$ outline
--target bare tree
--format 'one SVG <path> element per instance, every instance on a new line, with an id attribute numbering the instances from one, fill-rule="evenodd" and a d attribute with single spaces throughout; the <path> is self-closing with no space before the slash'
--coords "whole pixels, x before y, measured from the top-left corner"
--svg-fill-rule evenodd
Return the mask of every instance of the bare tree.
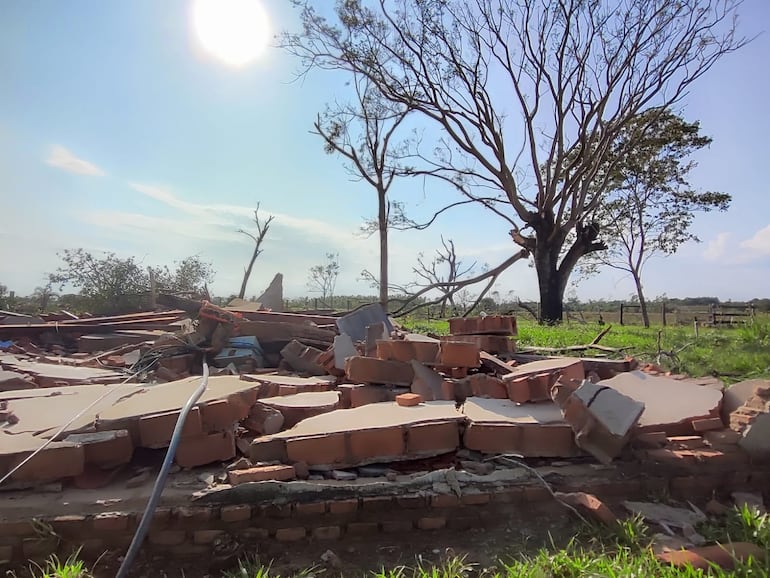
<path id="1" fill-rule="evenodd" d="M 454 0 L 338 1 L 333 22 L 315 11 L 310 1 L 294 0 L 301 8 L 302 32 L 283 36 L 283 45 L 303 59 L 304 66 L 347 71 L 364 77 L 390 102 L 413 110 L 442 132 L 435 149 L 421 171 L 454 184 L 466 198 L 480 197 L 479 191 L 490 191 L 495 201 L 482 204 L 511 224 L 513 241 L 532 254 L 538 277 L 542 321 L 558 321 L 562 318 L 564 292 L 571 273 L 582 256 L 607 248 L 600 238 L 600 227 L 589 218 L 605 197 L 613 167 L 607 165 L 608 151 L 629 121 L 651 105 L 664 108 L 681 101 L 695 82 L 723 56 L 748 42 L 736 34 L 736 11 L 742 0 Z M 633 139 L 625 144 L 630 153 L 639 142 Z"/>
<path id="2" fill-rule="evenodd" d="M 310 291 L 320 293 L 323 301 L 326 306 L 333 308 L 333 302 L 337 279 L 340 269 L 339 258 L 339 254 L 331 253 L 326 253 L 326 263 L 316 265 L 310 268 L 308 278 L 308 288 Z"/>
<path id="3" fill-rule="evenodd" d="M 375 227 L 361 228 L 371 234 L 375 230 L 379 231 L 380 253 L 380 262 L 378 283 L 380 303 L 387 308 L 388 296 L 388 233 L 391 220 L 390 212 L 393 205 L 388 199 L 388 193 L 395 178 L 406 170 L 401 166 L 406 144 L 393 143 L 393 136 L 408 114 L 408 107 L 392 103 L 382 98 L 369 80 L 360 75 L 354 75 L 353 85 L 356 97 L 354 104 L 337 104 L 333 107 L 328 107 L 323 115 L 319 115 L 314 125 L 316 133 L 324 139 L 326 153 L 339 153 L 347 162 L 348 171 L 356 178 L 364 181 L 374 188 L 377 194 L 378 210 Z M 403 208 L 398 204 L 399 214 L 403 216 Z"/>
<path id="4" fill-rule="evenodd" d="M 249 237 L 254 241 L 255 246 L 252 255 L 248 264 L 244 271 L 244 275 L 241 287 L 238 296 L 242 300 L 245 295 L 248 282 L 252 272 L 253 266 L 257 258 L 262 252 L 262 245 L 274 218 L 271 214 L 264 222 L 259 215 L 259 209 L 260 205 L 258 202 L 254 214 L 254 221 L 256 225 L 256 235 L 243 229 L 237 231 Z"/>
<path id="5" fill-rule="evenodd" d="M 436 249 L 436 255 L 430 262 L 426 262 L 423 253 L 419 254 L 416 266 L 413 270 L 418 279 L 415 285 L 422 288 L 429 287 L 435 288 L 440 294 L 438 301 L 440 308 L 440 317 L 446 317 L 447 305 L 451 305 L 451 311 L 453 315 L 457 314 L 457 307 L 455 303 L 455 293 L 451 290 L 456 286 L 457 281 L 473 272 L 477 262 L 466 264 L 457 258 L 454 242 L 450 239 L 446 241 L 441 237 L 442 249 Z"/>

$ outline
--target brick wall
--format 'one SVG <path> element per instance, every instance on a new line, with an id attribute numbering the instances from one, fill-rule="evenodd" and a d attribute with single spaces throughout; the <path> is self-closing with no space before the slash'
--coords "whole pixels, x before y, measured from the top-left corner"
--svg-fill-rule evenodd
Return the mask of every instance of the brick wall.
<path id="1" fill-rule="evenodd" d="M 156 551 L 172 557 L 205 556 L 233 540 L 248 546 L 266 542 L 336 541 L 348 535 L 357 537 L 387 533 L 427 532 L 444 529 L 455 530 L 489 526 L 517 519 L 528 520 L 535 511 L 540 518 L 564 515 L 564 511 L 541 484 L 528 481 L 515 484 L 475 484 L 473 488 L 465 488 L 460 497 L 453 493 L 414 492 L 394 495 L 338 496 L 331 499 L 318 498 L 318 492 L 299 493 L 290 500 L 282 500 L 265 503 L 191 504 L 187 506 L 161 507 L 155 513 L 145 547 L 150 552 Z M 94 560 L 106 551 L 126 551 L 142 512 L 109 512 L 91 515 L 42 516 L 35 521 L 0 519 L 0 561 L 22 563 L 28 560 L 42 560 L 53 553 L 64 555 L 80 547 L 84 560 Z M 600 477 L 572 476 L 552 485 L 556 491 L 589 491 L 611 504 L 624 499 L 642 499 L 649 496 L 669 495 L 690 500 L 706 500 L 717 494 L 737 489 L 767 491 L 770 486 L 770 469 L 743 468 L 735 471 L 665 472 L 632 473 L 627 469 L 606 470 Z"/>

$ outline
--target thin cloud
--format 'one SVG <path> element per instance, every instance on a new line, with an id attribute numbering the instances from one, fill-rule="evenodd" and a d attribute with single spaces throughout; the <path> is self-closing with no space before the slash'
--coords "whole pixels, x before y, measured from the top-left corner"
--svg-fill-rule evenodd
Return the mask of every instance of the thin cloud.
<path id="1" fill-rule="evenodd" d="M 728 232 L 722 232 L 717 234 L 716 238 L 708 242 L 708 243 L 703 253 L 704 258 L 711 261 L 715 261 L 718 260 L 726 254 L 729 242 L 732 234 Z"/>
<path id="2" fill-rule="evenodd" d="M 92 163 L 78 157 L 66 148 L 60 145 L 53 145 L 45 162 L 49 165 L 74 174 L 90 176 L 103 176 L 107 173 Z"/>
<path id="3" fill-rule="evenodd" d="M 770 255 L 770 224 L 755 233 L 752 237 L 740 243 L 740 247 L 749 251 L 757 257 L 762 257 Z"/>
<path id="4" fill-rule="evenodd" d="M 134 190 L 166 205 L 213 224 L 229 225 L 237 228 L 244 225 L 246 219 L 251 220 L 254 214 L 254 207 L 223 204 L 209 204 L 195 203 L 183 200 L 168 188 L 160 186 L 133 182 L 128 185 Z M 353 226 L 348 230 L 336 223 L 332 224 L 314 219 L 294 216 L 262 209 L 261 217 L 267 218 L 272 215 L 275 219 L 274 224 L 283 226 L 296 231 L 305 236 L 327 240 L 338 245 L 346 246 L 356 239 L 353 233 Z"/>

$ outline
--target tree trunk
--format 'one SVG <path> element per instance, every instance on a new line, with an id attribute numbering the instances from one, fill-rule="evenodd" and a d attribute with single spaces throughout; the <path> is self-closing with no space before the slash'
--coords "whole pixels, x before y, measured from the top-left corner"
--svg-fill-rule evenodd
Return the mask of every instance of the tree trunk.
<path id="1" fill-rule="evenodd" d="M 252 270 L 255 261 L 259 254 L 259 243 L 257 243 L 249 263 L 245 271 L 242 283 L 238 297 L 241 299 L 245 298 L 246 289 Z"/>
<path id="2" fill-rule="evenodd" d="M 379 209 L 378 214 L 378 223 L 380 246 L 380 262 L 379 285 L 379 300 L 382 306 L 387 312 L 389 283 L 388 274 L 388 209 L 385 191 L 379 189 L 378 192 Z"/>
<path id="3" fill-rule="evenodd" d="M 540 322 L 551 324 L 562 322 L 563 314 L 563 297 L 566 284 L 562 279 L 558 267 L 558 253 L 546 247 L 544 251 L 535 250 L 535 266 L 538 278 L 540 301 Z"/>
<path id="4" fill-rule="evenodd" d="M 640 277 L 637 271 L 633 271 L 632 274 L 634 281 L 640 306 L 641 316 L 642 314 L 643 323 L 645 328 L 649 328 L 650 324 L 647 306 L 646 301 L 644 296 Z"/>

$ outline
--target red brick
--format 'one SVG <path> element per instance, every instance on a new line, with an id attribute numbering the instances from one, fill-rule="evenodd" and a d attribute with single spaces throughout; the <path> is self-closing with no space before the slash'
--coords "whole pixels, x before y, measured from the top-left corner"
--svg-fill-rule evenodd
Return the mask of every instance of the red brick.
<path id="1" fill-rule="evenodd" d="M 585 371 L 583 363 L 579 358 L 561 357 L 521 364 L 513 368 L 509 374 L 502 378 L 506 382 L 524 377 L 554 374 L 560 374 L 560 380 L 563 384 L 572 380 L 582 382 L 585 376 Z"/>
<path id="2" fill-rule="evenodd" d="M 223 530 L 198 530 L 193 533 L 193 544 L 210 544 L 216 541 L 224 532 Z"/>
<path id="3" fill-rule="evenodd" d="M 345 366 L 345 372 L 349 379 L 354 382 L 367 383 L 377 383 L 410 386 L 413 379 L 414 375 L 411 365 L 403 362 L 393 361 L 387 361 L 370 357 L 355 356 L 347 358 Z"/>
<path id="4" fill-rule="evenodd" d="M 306 534 L 306 529 L 303 527 L 290 527 L 288 528 L 281 528 L 276 531 L 276 540 L 284 542 L 292 542 L 299 541 L 305 538 Z"/>
<path id="5" fill-rule="evenodd" d="M 237 532 L 237 536 L 242 542 L 251 543 L 263 541 L 269 539 L 269 532 L 266 528 L 262 528 L 248 527 L 250 528 L 245 528 Z"/>
<path id="6" fill-rule="evenodd" d="M 542 486 L 526 486 L 524 489 L 524 499 L 526 503 L 534 503 L 552 499 L 550 492 Z"/>
<path id="7" fill-rule="evenodd" d="M 460 444 L 459 435 L 459 422 L 451 421 L 440 423 L 429 423 L 409 426 L 407 429 L 407 454 L 419 454 L 423 452 L 431 453 L 436 452 L 447 452 L 455 450 Z"/>
<path id="8" fill-rule="evenodd" d="M 443 341 L 460 341 L 473 343 L 477 346 L 479 350 L 492 354 L 512 353 L 516 351 L 516 342 L 507 336 L 495 335 L 455 335 L 451 336 L 443 336 L 439 339 Z"/>
<path id="9" fill-rule="evenodd" d="M 388 496 L 374 496 L 370 497 L 364 497 L 362 500 L 362 509 L 370 511 L 391 511 L 393 507 L 394 501 L 392 497 Z"/>
<path id="10" fill-rule="evenodd" d="M 293 395 L 300 392 L 299 387 L 295 385 L 284 384 L 280 384 L 278 388 L 278 396 L 284 396 Z"/>
<path id="11" fill-rule="evenodd" d="M 333 501 L 329 502 L 329 512 L 333 514 L 347 514 L 355 512 L 358 510 L 359 503 L 358 499 L 349 499 L 347 500 L 341 500 Z"/>
<path id="12" fill-rule="evenodd" d="M 383 532 L 388 533 L 392 533 L 406 535 L 413 530 L 413 525 L 411 521 L 407 520 L 384 520 L 382 523 L 382 528 Z"/>
<path id="13" fill-rule="evenodd" d="M 399 406 L 408 407 L 417 406 L 423 402 L 423 398 L 419 394 L 409 393 L 405 393 L 396 396 L 396 401 Z"/>
<path id="14" fill-rule="evenodd" d="M 447 526 L 449 529 L 462 531 L 471 529 L 479 525 L 479 519 L 475 517 L 471 516 L 462 516 L 460 517 L 452 517 L 447 520 Z"/>
<path id="15" fill-rule="evenodd" d="M 177 519 L 184 524 L 195 523 L 205 523 L 214 518 L 214 509 L 211 507 L 180 507 L 174 509 L 173 512 Z"/>
<path id="16" fill-rule="evenodd" d="M 292 510 L 291 504 L 267 504 L 259 506 L 259 511 L 261 516 L 273 519 L 282 519 L 291 518 Z"/>
<path id="17" fill-rule="evenodd" d="M 35 530 L 32 524 L 29 520 L 7 521 L 0 520 L 0 538 L 15 537 L 26 537 L 35 535 Z"/>
<path id="18" fill-rule="evenodd" d="M 289 465 L 275 465 L 273 466 L 264 466 L 256 467 L 240 470 L 232 470 L 228 472 L 228 478 L 231 485 L 237 485 L 250 482 L 258 482 L 271 480 L 282 481 L 288 481 L 296 478 L 294 467 Z"/>
<path id="19" fill-rule="evenodd" d="M 484 317 L 465 317 L 449 319 L 450 333 L 456 335 L 489 334 L 498 335 L 517 335 L 516 317 L 512 316 L 488 316 Z"/>
<path id="20" fill-rule="evenodd" d="M 437 495 L 431 496 L 430 502 L 432 507 L 437 508 L 449 508 L 458 506 L 460 502 L 459 498 L 453 494 L 441 494 Z"/>
<path id="21" fill-rule="evenodd" d="M 354 537 L 359 536 L 375 534 L 380 530 L 377 522 L 351 522 L 347 524 L 347 534 Z"/>
<path id="22" fill-rule="evenodd" d="M 566 503 L 588 515 L 596 521 L 606 525 L 614 526 L 618 522 L 617 518 L 609 508 L 600 500 L 594 495 L 582 492 L 566 493 L 557 492 L 555 495 L 557 499 Z"/>
<path id="23" fill-rule="evenodd" d="M 96 532 L 113 532 L 126 531 L 129 526 L 129 515 L 121 512 L 98 513 L 93 519 L 93 527 Z"/>
<path id="24" fill-rule="evenodd" d="M 479 373 L 468 377 L 464 381 L 468 383 L 473 396 L 480 397 L 498 399 L 508 399 L 508 389 L 503 381 L 492 375 L 483 373 Z"/>
<path id="25" fill-rule="evenodd" d="M 462 367 L 469 368 L 480 366 L 479 349 L 474 343 L 445 341 L 440 344 L 439 358 L 438 363 L 448 367 Z"/>
<path id="26" fill-rule="evenodd" d="M 310 503 L 296 503 L 294 506 L 294 510 L 296 514 L 301 515 L 318 515 L 326 513 L 326 502 L 312 502 Z"/>
<path id="27" fill-rule="evenodd" d="M 188 468 L 200 466 L 220 461 L 225 461 L 236 457 L 234 433 L 230 431 L 206 435 L 201 437 L 182 439 L 178 447 L 175 458 L 176 463 L 182 467 Z"/>
<path id="28" fill-rule="evenodd" d="M 150 544 L 161 546 L 170 546 L 182 544 L 186 538 L 186 533 L 182 531 L 163 530 L 163 531 L 150 532 L 148 538 Z"/>
<path id="29" fill-rule="evenodd" d="M 228 400 L 218 400 L 205 403 L 201 408 L 201 412 L 202 428 L 204 432 L 209 433 L 220 431 L 225 431 L 231 429 L 238 420 L 235 414 L 235 408 L 231 406 Z"/>
<path id="30" fill-rule="evenodd" d="M 703 432 L 715 430 L 721 430 L 725 427 L 721 419 L 722 418 L 715 417 L 706 419 L 694 420 L 692 423 L 693 429 L 697 432 Z"/>
<path id="31" fill-rule="evenodd" d="M 336 540 L 340 538 L 342 534 L 341 528 L 338 526 L 328 526 L 326 527 L 317 527 L 312 530 L 312 534 L 313 538 L 320 540 Z"/>
<path id="32" fill-rule="evenodd" d="M 384 401 L 388 401 L 389 391 L 381 386 L 377 385 L 367 385 L 363 383 L 344 383 L 338 387 L 340 394 L 340 407 L 359 407 L 373 403 L 380 403 Z"/>
<path id="33" fill-rule="evenodd" d="M 57 534 L 69 537 L 75 536 L 79 536 L 85 533 L 88 525 L 86 517 L 81 515 L 60 515 L 49 520 L 50 525 Z"/>
<path id="34" fill-rule="evenodd" d="M 286 446 L 288 459 L 292 462 L 304 462 L 309 465 L 331 465 L 346 462 L 346 433 L 336 433 L 323 436 L 287 439 Z"/>
<path id="35" fill-rule="evenodd" d="M 541 457 L 569 457 L 579 455 L 580 451 L 574 443 L 574 434 L 569 426 L 555 425 L 527 425 L 522 426 L 522 445 L 518 452 L 524 456 Z"/>
<path id="36" fill-rule="evenodd" d="M 415 360 L 425 363 L 436 363 L 439 353 L 439 343 L 424 341 L 408 341 L 386 340 L 377 340 L 377 358 L 384 360 L 398 361 L 408 363 Z"/>
<path id="37" fill-rule="evenodd" d="M 74 442 L 83 444 L 86 463 L 95 465 L 106 470 L 130 462 L 133 456 L 134 448 L 133 443 L 128 431 L 124 430 L 117 430 L 108 432 L 99 432 L 95 434 L 79 434 L 68 439 Z"/>
<path id="38" fill-rule="evenodd" d="M 462 503 L 466 505 L 482 505 L 486 504 L 490 502 L 490 495 L 486 493 L 464 493 L 461 499 Z"/>
<path id="39" fill-rule="evenodd" d="M 277 461 L 284 462 L 288 460 L 286 440 L 282 438 L 256 438 L 251 443 L 249 447 L 249 457 L 252 462 L 262 462 Z"/>
<path id="40" fill-rule="evenodd" d="M 365 430 L 355 430 L 350 432 L 350 439 L 351 457 L 354 462 L 359 462 L 375 458 L 382 459 L 401 457 L 404 453 L 404 437 L 400 427 L 390 427 Z"/>
<path id="41" fill-rule="evenodd" d="M 417 522 L 417 527 L 422 530 L 434 530 L 443 529 L 446 525 L 447 521 L 446 517 L 426 517 L 420 518 Z"/>
<path id="42" fill-rule="evenodd" d="M 85 464 L 85 450 L 83 445 L 74 446 L 64 445 L 62 446 L 50 446 L 33 457 L 11 477 L 12 480 L 42 482 L 59 480 L 63 478 L 74 477 L 83 473 Z M 15 455 L 8 465 L 8 470 L 12 469 L 28 457 L 28 453 Z"/>
<path id="43" fill-rule="evenodd" d="M 429 505 L 429 500 L 422 496 L 400 496 L 396 498 L 396 502 L 399 508 L 406 509 L 418 509 L 423 508 Z"/>
<path id="44" fill-rule="evenodd" d="M 667 434 L 663 431 L 659 431 L 657 432 L 646 432 L 637 434 L 633 439 L 633 446 L 652 449 L 664 447 L 668 442 Z"/>
<path id="45" fill-rule="evenodd" d="M 234 505 L 222 506 L 221 510 L 220 517 L 223 522 L 236 522 L 248 520 L 251 518 L 251 506 L 244 504 L 240 504 L 238 505 Z"/>
<path id="46" fill-rule="evenodd" d="M 139 422 L 139 428 L 140 446 L 148 448 L 159 448 L 168 447 L 180 413 L 178 410 L 140 417 Z M 182 430 L 181 438 L 187 438 L 201 436 L 203 432 L 200 409 L 196 407 L 189 412 Z"/>
<path id="47" fill-rule="evenodd" d="M 454 401 L 455 399 L 456 386 L 455 382 L 444 379 L 441 384 L 442 399 L 446 401 Z"/>
<path id="48" fill-rule="evenodd" d="M 514 488 L 508 488 L 495 491 L 492 497 L 495 502 L 516 504 L 524 502 L 524 489 L 519 487 Z"/>

